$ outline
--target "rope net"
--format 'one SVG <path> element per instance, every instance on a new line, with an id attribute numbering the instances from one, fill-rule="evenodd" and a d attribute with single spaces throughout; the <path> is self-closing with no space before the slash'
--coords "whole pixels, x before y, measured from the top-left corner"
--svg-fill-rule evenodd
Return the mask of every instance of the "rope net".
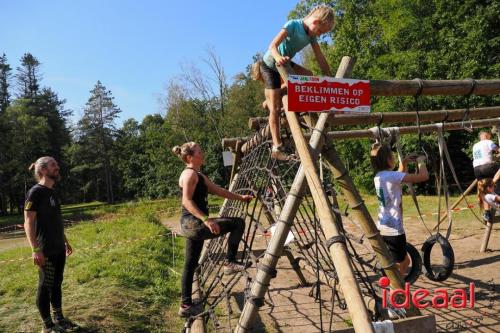
<path id="1" fill-rule="evenodd" d="M 239 217 L 245 219 L 246 227 L 240 247 L 239 259 L 248 269 L 234 275 L 223 275 L 223 266 L 227 244 L 227 237 L 220 237 L 206 242 L 199 267 L 198 276 L 199 286 L 206 311 L 199 315 L 206 319 L 213 330 L 225 332 L 233 331 L 238 322 L 239 310 L 248 298 L 255 271 L 260 258 L 264 256 L 264 252 L 284 204 L 300 165 L 298 161 L 277 161 L 271 158 L 271 142 L 257 132 L 252 140 L 254 144 L 251 150 L 244 156 L 229 190 L 241 194 L 252 194 L 257 198 L 248 204 L 238 201 L 226 200 L 220 211 L 221 217 Z M 336 299 L 341 310 L 347 307 L 338 290 L 338 277 L 327 247 L 325 236 L 319 222 L 314 203 L 307 187 L 303 196 L 285 245 L 285 251 L 292 252 L 295 259 L 291 264 L 297 273 L 299 269 L 298 261 L 303 260 L 307 270 L 316 276 L 310 296 L 318 298 L 320 280 L 332 289 L 331 303 Z M 364 236 L 359 227 L 344 214 L 339 211 L 333 184 L 325 176 L 324 186 L 336 215 L 339 228 L 347 239 L 347 246 L 351 256 L 352 264 L 363 293 L 374 299 L 378 299 L 373 282 L 379 275 L 380 271 L 375 264 L 376 259 L 370 246 L 364 242 Z M 265 302 L 272 304 L 268 289 L 268 296 Z M 330 303 L 331 317 L 333 314 L 333 304 Z M 291 145 L 291 140 L 285 140 L 286 144 Z M 375 319 L 379 314 L 373 313 Z"/>

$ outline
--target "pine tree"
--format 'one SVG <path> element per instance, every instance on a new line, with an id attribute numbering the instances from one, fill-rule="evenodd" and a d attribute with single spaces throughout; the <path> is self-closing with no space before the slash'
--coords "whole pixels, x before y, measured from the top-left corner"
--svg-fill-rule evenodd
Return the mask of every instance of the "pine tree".
<path id="1" fill-rule="evenodd" d="M 7 59 L 5 53 L 0 59 L 0 112 L 4 112 L 7 107 L 9 106 L 10 102 L 10 95 L 8 90 L 9 86 L 9 79 L 11 68 L 9 64 L 7 63 Z"/>
<path id="2" fill-rule="evenodd" d="M 33 99 L 39 92 L 39 83 L 41 80 L 41 75 L 39 72 L 39 68 L 41 64 L 36 57 L 29 53 L 25 53 L 21 59 L 21 66 L 17 68 L 17 73 L 15 76 L 18 82 L 19 98 Z"/>
<path id="3" fill-rule="evenodd" d="M 106 198 L 109 203 L 113 203 L 114 201 L 112 176 L 110 159 L 113 146 L 113 140 L 116 130 L 114 122 L 118 115 L 121 111 L 113 102 L 114 97 L 112 97 L 111 91 L 107 90 L 98 80 L 85 107 L 83 118 L 79 122 L 79 140 L 81 144 L 90 145 L 96 156 L 94 160 L 102 165 L 106 187 Z"/>

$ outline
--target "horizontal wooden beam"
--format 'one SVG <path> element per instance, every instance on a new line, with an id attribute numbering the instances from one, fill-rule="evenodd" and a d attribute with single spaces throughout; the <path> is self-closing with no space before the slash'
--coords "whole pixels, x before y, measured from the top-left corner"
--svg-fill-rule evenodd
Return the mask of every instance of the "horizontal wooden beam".
<path id="1" fill-rule="evenodd" d="M 345 125 L 357 125 L 382 124 L 386 125 L 391 124 L 398 124 L 412 122 L 416 121 L 416 112 L 411 111 L 409 112 L 359 113 L 355 114 L 339 114 L 331 113 L 328 119 L 328 123 L 331 127 Z M 429 122 L 458 121 L 463 119 L 466 115 L 467 109 L 454 109 L 450 110 L 437 110 L 419 111 L 419 117 L 421 122 Z M 480 119 L 500 117 L 500 106 L 492 106 L 494 107 L 473 108 L 469 109 L 468 119 Z M 255 130 L 259 129 L 261 123 L 267 123 L 268 117 L 249 118 L 249 127 Z"/>
<path id="2" fill-rule="evenodd" d="M 453 122 L 447 123 L 444 124 L 443 130 L 448 131 L 459 130 L 463 130 L 463 127 L 481 128 L 488 127 L 495 125 L 500 125 L 500 117 L 493 118 L 477 120 Z M 362 130 L 334 131 L 326 133 L 327 137 L 338 140 L 341 139 L 350 139 L 369 138 L 373 137 L 372 131 L 366 129 Z M 222 140 L 223 146 L 227 149 L 234 149 L 238 140 L 247 141 L 249 137 L 244 137 L 242 138 L 226 138 Z M 418 132 L 418 126 L 405 126 L 400 128 L 400 134 L 412 134 Z M 428 133 L 437 131 L 437 124 L 428 124 L 426 125 L 421 125 L 420 129 L 422 133 Z M 305 137 L 309 137 L 311 134 L 305 134 Z"/>
<path id="3" fill-rule="evenodd" d="M 371 96 L 404 96 L 427 95 L 467 95 L 471 94 L 478 95 L 491 95 L 500 94 L 500 80 L 474 80 L 470 79 L 462 80 L 423 80 L 416 79 L 412 80 L 370 80 Z"/>

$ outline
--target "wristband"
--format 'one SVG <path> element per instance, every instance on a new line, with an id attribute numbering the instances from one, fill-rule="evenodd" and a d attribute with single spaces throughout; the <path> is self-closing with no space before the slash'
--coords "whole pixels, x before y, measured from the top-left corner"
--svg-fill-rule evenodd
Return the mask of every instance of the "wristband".
<path id="1" fill-rule="evenodd" d="M 32 253 L 36 253 L 40 251 L 40 248 L 38 247 L 36 247 L 32 249 Z"/>
<path id="2" fill-rule="evenodd" d="M 209 217 L 207 214 L 202 220 L 203 224 L 204 223 L 209 219 Z"/>

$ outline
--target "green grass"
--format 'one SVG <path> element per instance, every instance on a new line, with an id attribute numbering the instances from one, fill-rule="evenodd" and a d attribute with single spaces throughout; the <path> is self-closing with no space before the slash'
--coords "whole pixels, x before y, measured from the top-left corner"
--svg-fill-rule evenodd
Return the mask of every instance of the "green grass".
<path id="1" fill-rule="evenodd" d="M 178 199 L 161 201 L 128 203 L 113 206 L 97 204 L 77 208 L 84 214 L 100 221 L 95 223 L 82 223 L 67 229 L 66 234 L 74 249 L 74 254 L 68 258 L 63 285 L 63 307 L 67 316 L 75 319 L 87 328 L 107 332 L 179 332 L 182 325 L 176 314 L 179 298 L 180 278 L 168 268 L 181 272 L 183 244 L 181 238 L 174 239 L 174 247 L 166 229 L 160 224 L 159 213 L 179 205 Z M 0 332 L 34 332 L 39 331 L 41 324 L 35 304 L 37 277 L 36 269 L 28 259 L 0 265 Z M 31 252 L 26 247 L 0 252 L 0 261 L 9 259 L 29 257 Z M 76 209 L 73 207 L 64 207 L 65 211 Z"/>
<path id="2" fill-rule="evenodd" d="M 81 220 L 85 222 L 67 229 L 66 234 L 76 252 L 68 258 L 63 286 L 63 308 L 68 316 L 75 319 L 89 329 L 98 329 L 103 332 L 179 332 L 183 324 L 176 315 L 179 299 L 180 277 L 171 271 L 169 267 L 180 273 L 182 269 L 183 242 L 181 238 L 174 239 L 174 247 L 166 229 L 160 223 L 160 218 L 178 214 L 179 198 L 173 198 L 168 200 L 131 202 L 109 205 L 97 202 L 63 207 L 64 219 Z M 36 269 L 29 259 L 7 263 L 0 263 L 0 332 L 37 332 L 41 324 L 35 304 L 37 277 Z M 453 213 L 455 223 L 452 232 L 460 234 L 477 225 L 469 211 Z M 0 252 L 0 261 L 5 260 L 30 257 L 29 248 L 17 248 Z M 419 196 L 422 213 L 437 212 L 437 197 Z M 376 218 L 378 202 L 375 196 L 362 195 L 372 216 Z M 410 197 L 403 198 L 405 218 L 417 216 L 416 210 Z M 210 197 L 210 206 L 220 206 L 223 200 Z M 431 227 L 435 224 L 436 216 L 425 217 Z M 9 216 L 0 218 L 0 224 L 13 218 Z M 475 196 L 468 196 L 469 202 L 476 204 Z M 339 197 L 340 206 L 345 207 L 345 202 Z M 213 209 L 211 213 L 215 215 L 218 209 Z M 464 202 L 458 207 L 465 207 Z M 413 223 L 420 223 L 415 218 Z"/>

